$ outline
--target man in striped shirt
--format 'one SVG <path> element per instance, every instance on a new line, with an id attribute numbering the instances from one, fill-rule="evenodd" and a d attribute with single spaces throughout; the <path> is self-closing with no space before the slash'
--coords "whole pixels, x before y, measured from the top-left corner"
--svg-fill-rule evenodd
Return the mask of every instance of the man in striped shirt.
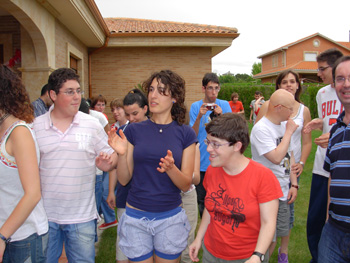
<path id="1" fill-rule="evenodd" d="M 329 189 L 329 195 L 328 220 L 323 229 L 319 246 L 319 250 L 318 263 L 345 262 L 350 262 L 350 169 L 350 101 L 350 56 L 346 56 L 338 59 L 332 69 L 335 88 L 337 95 L 343 106 L 344 110 L 338 117 L 336 124 L 332 127 L 324 165 L 324 169 L 330 172 Z"/>
<path id="2" fill-rule="evenodd" d="M 57 262 L 61 254 L 63 243 L 65 243 L 66 254 L 69 262 L 95 262 L 95 256 L 94 242 L 95 238 L 95 222 L 97 215 L 95 196 L 95 171 L 96 165 L 100 170 L 108 171 L 116 166 L 117 156 L 107 142 L 108 138 L 101 124 L 93 117 L 78 111 L 81 101 L 82 91 L 79 82 L 79 77 L 72 69 L 62 68 L 54 71 L 50 76 L 48 81 L 49 89 L 49 94 L 54 104 L 47 113 L 36 118 L 34 122 L 34 128 L 40 151 L 40 171 L 42 194 L 44 205 L 49 221 L 49 238 L 47 254 L 47 262 Z"/>

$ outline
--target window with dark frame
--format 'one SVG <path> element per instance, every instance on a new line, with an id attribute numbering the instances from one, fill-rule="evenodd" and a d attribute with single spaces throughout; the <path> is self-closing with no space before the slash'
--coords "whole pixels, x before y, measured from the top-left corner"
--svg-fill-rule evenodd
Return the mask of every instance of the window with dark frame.
<path id="1" fill-rule="evenodd" d="M 74 70 L 77 75 L 78 73 L 78 59 L 77 59 L 72 56 L 70 56 L 70 68 Z"/>

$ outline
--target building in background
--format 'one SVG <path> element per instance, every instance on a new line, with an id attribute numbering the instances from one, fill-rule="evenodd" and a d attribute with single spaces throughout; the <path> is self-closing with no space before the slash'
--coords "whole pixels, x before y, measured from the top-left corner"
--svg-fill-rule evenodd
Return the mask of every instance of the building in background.
<path id="1" fill-rule="evenodd" d="M 152 72 L 162 69 L 171 69 L 183 76 L 187 84 L 187 105 L 201 98 L 201 94 L 197 92 L 204 74 L 211 71 L 211 58 L 232 45 L 233 40 L 239 36 L 236 28 L 152 20 L 116 18 L 103 18 L 93 0 L 28 0 L 24 1 L 12 0 L 1 0 L 0 5 L 0 62 L 8 64 L 20 73 L 32 100 L 39 96 L 41 87 L 46 83 L 49 75 L 54 70 L 61 67 L 71 67 L 81 76 L 81 85 L 85 92 L 85 97 L 101 94 L 106 97 L 108 102 L 117 97 L 122 98 L 128 91 L 144 81 Z"/>
<path id="2" fill-rule="evenodd" d="M 262 69 L 261 73 L 254 75 L 253 78 L 257 79 L 261 79 L 263 83 L 268 82 L 275 83 L 276 78 L 279 73 L 287 69 L 293 69 L 294 71 L 299 73 L 300 77 L 303 82 L 322 82 L 317 75 L 317 66 L 316 57 L 322 52 L 331 48 L 337 48 L 345 55 L 350 55 L 350 42 L 337 42 L 318 33 L 312 35 L 275 49 L 258 57 L 261 59 L 262 65 Z"/>

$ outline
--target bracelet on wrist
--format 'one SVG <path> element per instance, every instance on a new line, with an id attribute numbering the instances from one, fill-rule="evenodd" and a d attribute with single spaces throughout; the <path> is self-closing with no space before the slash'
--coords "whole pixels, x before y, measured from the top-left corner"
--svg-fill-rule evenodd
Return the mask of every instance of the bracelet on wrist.
<path id="1" fill-rule="evenodd" d="M 297 185 L 293 185 L 292 183 L 291 187 L 293 187 L 297 189 L 298 190 L 299 190 L 299 186 Z"/>
<path id="2" fill-rule="evenodd" d="M 0 239 L 2 239 L 7 245 L 11 240 L 11 238 L 7 238 L 0 233 Z"/>
<path id="3" fill-rule="evenodd" d="M 304 162 L 300 161 L 299 163 L 301 164 L 304 169 L 304 164 L 305 166 Z"/>

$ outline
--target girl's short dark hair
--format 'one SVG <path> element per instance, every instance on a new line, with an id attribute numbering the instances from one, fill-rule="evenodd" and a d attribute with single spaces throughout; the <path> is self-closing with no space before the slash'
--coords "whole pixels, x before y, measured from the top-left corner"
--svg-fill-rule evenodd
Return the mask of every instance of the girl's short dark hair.
<path id="1" fill-rule="evenodd" d="M 242 155 L 248 146 L 250 141 L 249 136 L 249 132 L 248 128 L 247 123 L 242 117 L 236 114 L 232 113 L 225 113 L 213 119 L 207 124 L 205 128 L 207 133 L 216 138 L 223 139 L 230 143 L 231 146 L 238 142 L 242 142 L 242 146 L 240 152 Z"/>

